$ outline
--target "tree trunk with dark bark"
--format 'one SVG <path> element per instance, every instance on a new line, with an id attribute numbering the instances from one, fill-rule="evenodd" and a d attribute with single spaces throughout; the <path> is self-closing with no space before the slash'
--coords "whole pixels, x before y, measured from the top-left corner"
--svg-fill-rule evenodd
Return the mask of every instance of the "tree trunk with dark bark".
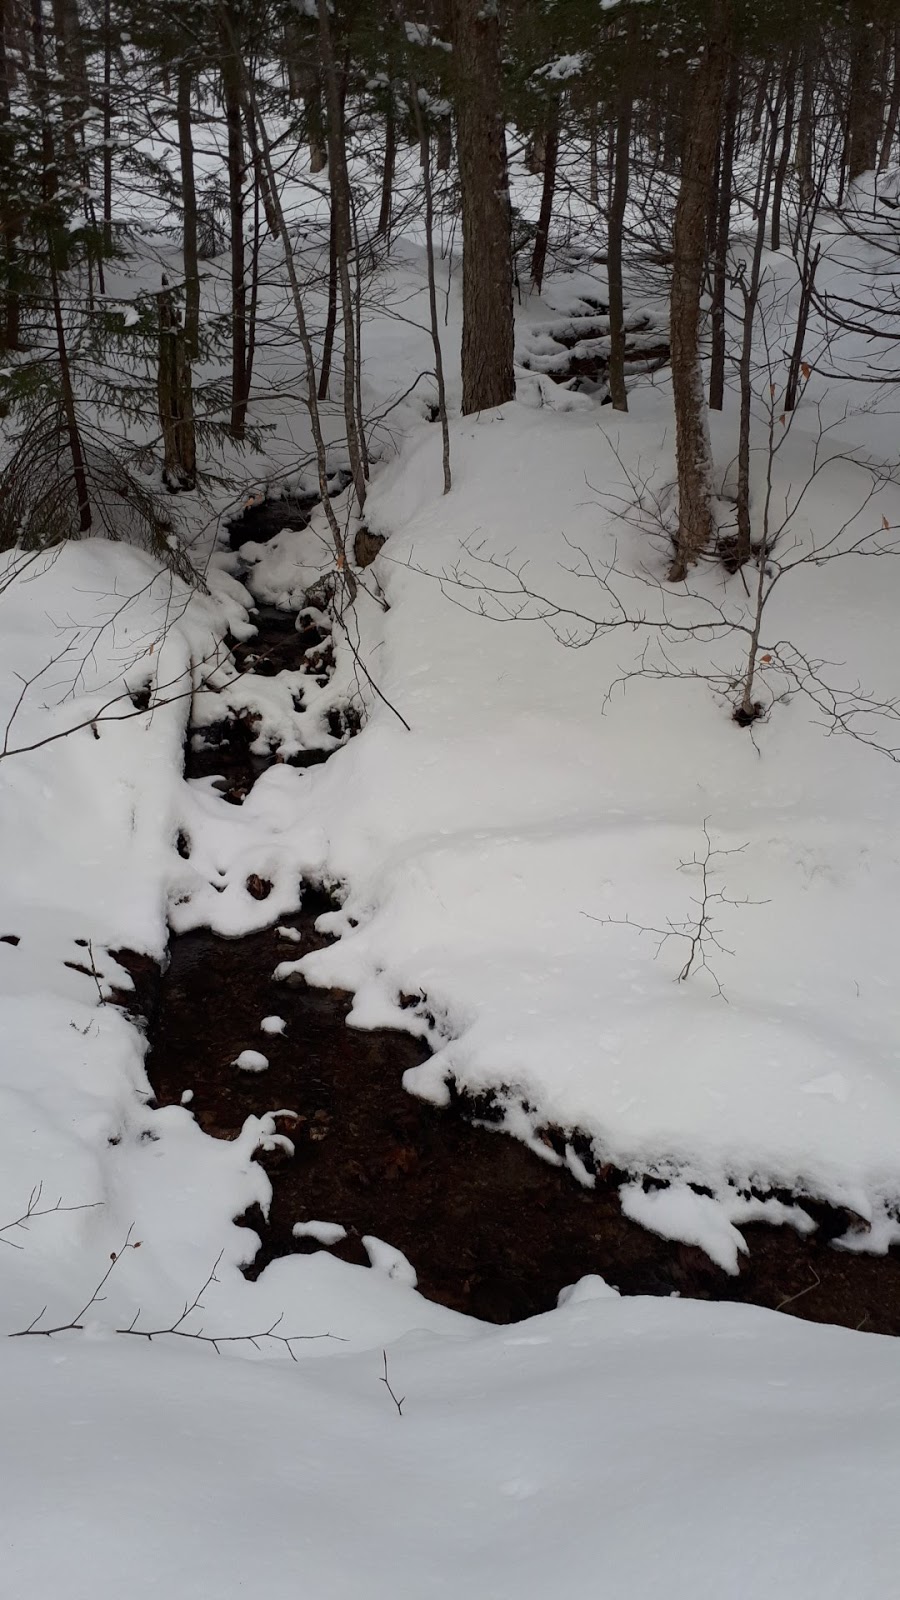
<path id="1" fill-rule="evenodd" d="M 170 292 L 163 278 L 163 289 L 158 298 L 159 320 L 158 406 L 163 445 L 163 478 L 167 488 L 174 492 L 193 489 L 196 484 L 196 456 L 191 369 L 184 330 Z"/>
<path id="2" fill-rule="evenodd" d="M 328 162 L 338 282 L 343 330 L 343 396 L 347 446 L 355 493 L 359 510 L 364 508 L 366 496 L 366 478 L 356 396 L 357 357 L 355 316 L 350 276 L 350 261 L 352 246 L 351 198 L 344 132 L 344 87 L 339 79 L 332 40 L 327 0 L 318 0 L 319 34 L 327 113 Z"/>
<path id="3" fill-rule="evenodd" d="M 879 170 L 884 171 L 890 164 L 900 118 L 900 24 L 894 28 L 893 37 L 892 88 L 879 159 Z"/>
<path id="4" fill-rule="evenodd" d="M 382 172 L 381 199 L 377 230 L 377 236 L 389 241 L 392 210 L 393 188 L 396 158 L 396 119 L 392 99 L 386 112 L 384 154 Z"/>
<path id="5" fill-rule="evenodd" d="M 246 293 L 243 186 L 244 182 L 244 147 L 241 110 L 241 64 L 236 54 L 235 29 L 231 25 L 222 58 L 222 79 L 227 141 L 227 165 L 229 196 L 231 286 L 231 318 L 232 350 L 230 431 L 235 440 L 244 438 L 248 402 L 246 335 Z"/>
<path id="6" fill-rule="evenodd" d="M 867 13 L 869 6 L 856 4 L 854 21 L 847 131 L 847 175 L 851 183 L 876 166 L 882 121 L 882 101 L 877 79 L 878 53 L 878 33 Z"/>
<path id="7" fill-rule="evenodd" d="M 59 372 L 61 411 L 72 467 L 72 475 L 80 532 L 86 534 L 92 530 L 93 520 L 85 458 L 78 419 L 61 293 L 60 274 L 62 268 L 60 239 L 51 215 L 59 184 L 59 172 L 52 120 L 42 0 L 32 0 L 31 12 L 34 71 L 33 89 L 40 119 L 43 198 L 47 208 L 48 220 L 46 235 L 48 267 Z"/>
<path id="8" fill-rule="evenodd" d="M 711 409 L 721 410 L 724 402 L 724 388 L 726 345 L 726 285 L 733 188 L 735 148 L 739 103 L 739 69 L 737 61 L 733 61 L 730 69 L 725 104 L 720 159 L 713 269 L 713 288 L 711 310 L 711 357 L 709 403 Z"/>
<path id="9" fill-rule="evenodd" d="M 192 126 L 192 92 L 194 77 L 193 66 L 184 59 L 179 67 L 177 89 L 177 112 L 183 219 L 183 258 L 185 293 L 184 336 L 189 357 L 194 361 L 199 355 L 200 287 L 198 241 L 198 222 Z"/>
<path id="10" fill-rule="evenodd" d="M 771 247 L 774 252 L 781 248 L 781 233 L 784 186 L 789 163 L 792 143 L 795 95 L 796 52 L 791 51 L 784 71 L 782 100 L 784 108 L 784 116 L 781 149 L 775 173 L 772 194 Z"/>
<path id="11" fill-rule="evenodd" d="M 531 278 L 536 293 L 540 294 L 546 265 L 555 190 L 559 140 L 559 102 L 555 97 L 551 103 L 543 138 L 543 149 L 544 157 L 542 195 L 538 223 L 534 241 L 531 266 Z"/>
<path id="12" fill-rule="evenodd" d="M 451 0 L 455 67 L 457 78 L 457 140 L 462 199 L 463 264 L 462 405 L 464 415 L 506 403 L 515 395 L 511 219 L 503 106 L 499 20 L 494 9 L 483 5 L 481 0 Z"/>
<path id="13" fill-rule="evenodd" d="M 614 409 L 624 412 L 628 409 L 625 375 L 624 289 L 623 282 L 623 230 L 628 191 L 633 104 L 630 86 L 623 89 L 620 99 L 615 131 L 615 152 L 613 186 L 608 222 L 607 272 L 608 278 L 608 304 L 610 335 L 609 370 L 608 374 L 610 398 Z"/>
<path id="14" fill-rule="evenodd" d="M 730 58 L 730 8 L 726 5 L 720 10 L 695 77 L 683 151 L 681 180 L 673 230 L 673 269 L 671 295 L 671 354 L 675 416 L 679 507 L 675 551 L 670 572 L 671 581 L 681 581 L 713 538 L 711 451 L 700 351 L 701 307 L 708 211 L 718 140 L 720 109 Z"/>

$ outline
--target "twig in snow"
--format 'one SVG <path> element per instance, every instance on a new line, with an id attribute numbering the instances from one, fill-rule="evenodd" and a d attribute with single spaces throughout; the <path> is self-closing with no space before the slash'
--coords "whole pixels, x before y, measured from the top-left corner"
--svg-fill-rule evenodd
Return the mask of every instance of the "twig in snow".
<path id="1" fill-rule="evenodd" d="M 219 1282 L 215 1272 L 223 1256 L 221 1251 L 207 1278 L 192 1300 L 185 1303 L 181 1313 L 167 1326 L 141 1329 L 138 1325 L 141 1313 L 140 1307 L 128 1325 L 114 1328 L 115 1334 L 143 1338 L 149 1342 L 163 1337 L 177 1337 L 209 1344 L 221 1355 L 221 1346 L 227 1344 L 248 1344 L 258 1351 L 263 1340 L 270 1340 L 284 1346 L 292 1360 L 298 1360 L 292 1347 L 295 1342 L 332 1338 L 344 1342 L 340 1336 L 329 1333 L 306 1335 L 284 1335 L 277 1332 L 283 1318 L 283 1312 L 266 1328 L 246 1334 L 208 1334 L 201 1328 L 194 1331 L 184 1325 L 195 1311 L 203 1310 L 202 1297 L 211 1285 Z M 11 1338 L 34 1336 L 50 1337 L 64 1332 L 84 1331 L 84 1319 L 92 1308 L 106 1300 L 102 1291 L 126 1249 L 140 1249 L 141 1241 L 132 1241 L 133 1223 L 120 1250 L 111 1252 L 109 1265 L 84 1306 L 69 1321 L 50 1327 L 39 1326 L 46 1312 L 46 1305 L 27 1327 L 7 1334 Z M 81 1209 L 77 1208 L 48 1208 L 53 1209 Z M 32 1210 L 31 1215 L 42 1214 Z"/>
<path id="2" fill-rule="evenodd" d="M 28 1224 L 31 1220 L 56 1213 L 70 1213 L 95 1208 L 103 1202 L 84 1203 L 77 1205 L 63 1205 L 61 1197 L 52 1205 L 40 1208 L 43 1186 L 42 1180 L 32 1189 L 25 1212 L 19 1218 L 0 1226 L 0 1242 L 20 1251 L 25 1246 L 2 1236 L 15 1229 L 27 1230 Z"/>
<path id="3" fill-rule="evenodd" d="M 384 1370 L 383 1374 L 379 1379 L 386 1387 L 391 1398 L 397 1409 L 398 1415 L 402 1417 L 402 1407 L 405 1402 L 405 1397 L 398 1398 L 390 1383 L 386 1350 L 383 1349 L 383 1364 Z"/>
<path id="4" fill-rule="evenodd" d="M 670 939 L 682 939 L 689 945 L 687 957 L 677 976 L 679 982 L 685 982 L 695 970 L 706 970 L 715 986 L 715 996 L 727 1001 L 722 984 L 710 961 L 711 950 L 730 956 L 735 953 L 721 943 L 720 930 L 712 921 L 715 906 L 761 905 L 768 903 L 744 897 L 734 900 L 722 890 L 712 888 L 711 878 L 717 869 L 713 864 L 715 858 L 743 853 L 746 845 L 728 849 L 716 849 L 712 846 L 707 817 L 703 823 L 703 833 L 706 845 L 705 852 L 679 863 L 679 870 L 700 869 L 701 879 L 700 893 L 690 899 L 697 910 L 681 922 L 668 919 L 666 929 L 637 923 L 633 918 L 596 917 L 589 913 L 582 912 L 588 919 L 608 925 L 630 927 L 641 933 L 651 933 L 658 938 L 656 956 Z"/>

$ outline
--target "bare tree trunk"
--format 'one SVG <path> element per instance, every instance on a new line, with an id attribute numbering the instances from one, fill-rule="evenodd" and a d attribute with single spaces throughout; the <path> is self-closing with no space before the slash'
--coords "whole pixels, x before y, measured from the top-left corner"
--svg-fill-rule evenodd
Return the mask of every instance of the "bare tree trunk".
<path id="1" fill-rule="evenodd" d="M 589 118 L 588 138 L 589 142 L 589 202 L 598 210 L 600 205 L 599 190 L 598 131 L 597 106 L 592 106 Z"/>
<path id="2" fill-rule="evenodd" d="M 343 406 L 350 467 L 359 511 L 363 510 L 366 497 L 365 471 L 358 425 L 355 388 L 356 372 L 356 339 L 354 311 L 349 269 L 352 240 L 350 190 L 344 136 L 343 96 L 335 61 L 328 12 L 328 0 L 318 0 L 320 49 L 324 76 L 327 111 L 328 162 L 343 329 Z"/>
<path id="3" fill-rule="evenodd" d="M 709 403 L 711 409 L 719 410 L 723 408 L 726 347 L 726 284 L 733 188 L 735 146 L 738 115 L 740 78 L 738 62 L 734 60 L 730 69 L 725 103 L 718 190 L 713 272 L 713 287 L 711 311 L 711 361 Z"/>
<path id="4" fill-rule="evenodd" d="M 558 97 L 553 97 L 549 108 L 547 124 L 544 134 L 544 157 L 542 195 L 538 223 L 534 241 L 531 266 L 531 277 L 535 292 L 540 294 L 545 270 L 554 198 L 559 144 L 559 119 L 560 111 Z"/>
<path id="5" fill-rule="evenodd" d="M 277 226 L 267 178 L 260 156 L 254 120 L 249 108 L 245 106 L 245 122 L 247 137 L 247 144 L 250 152 L 254 178 L 254 202 L 257 212 L 261 201 L 268 231 L 273 237 L 277 237 Z"/>
<path id="6" fill-rule="evenodd" d="M 355 343 L 355 396 L 357 429 L 363 472 L 367 480 L 369 476 L 370 464 L 362 400 L 362 259 L 357 210 L 351 190 L 352 245 L 354 266 L 354 321 Z"/>
<path id="7" fill-rule="evenodd" d="M 48 211 L 46 238 L 50 285 L 56 338 L 62 412 L 69 449 L 80 530 L 83 534 L 90 533 L 92 526 L 92 513 L 83 448 L 78 421 L 61 296 L 60 279 L 59 241 L 49 217 L 58 189 L 58 165 L 52 123 L 42 0 L 32 0 L 31 11 L 34 70 L 34 96 L 40 118 L 43 197 Z"/>
<path id="8" fill-rule="evenodd" d="M 501 78 L 500 32 L 496 9 L 482 5 L 481 0 L 451 0 L 457 89 L 457 142 L 462 195 L 463 268 L 462 411 L 468 414 L 509 401 L 515 394 L 511 220 Z"/>
<path id="9" fill-rule="evenodd" d="M 882 120 L 882 101 L 877 81 L 877 30 L 865 4 L 856 4 L 855 10 L 848 110 L 848 177 L 851 184 L 864 173 L 876 167 Z"/>
<path id="10" fill-rule="evenodd" d="M 780 96 L 784 107 L 784 119 L 781 150 L 775 173 L 772 195 L 771 246 L 773 251 L 780 251 L 784 185 L 791 153 L 795 91 L 796 63 L 796 51 L 792 51 L 789 55 L 785 68 L 783 80 L 783 92 Z"/>
<path id="11" fill-rule="evenodd" d="M 102 168 L 103 246 L 108 255 L 112 249 L 112 203 L 113 181 L 112 114 L 112 26 L 110 0 L 103 0 L 103 68 L 102 113 L 103 143 Z"/>
<path id="12" fill-rule="evenodd" d="M 801 65 L 801 92 L 798 116 L 795 166 L 798 178 L 801 207 L 806 208 L 812 200 L 815 187 L 813 173 L 814 129 L 813 125 L 816 55 L 815 46 L 809 45 L 802 50 Z"/>
<path id="13" fill-rule="evenodd" d="M 186 346 L 185 333 L 174 305 L 171 293 L 163 277 L 163 290 L 158 297 L 159 315 L 158 405 L 163 444 L 163 478 L 169 491 L 192 490 L 196 484 L 196 455 L 191 368 Z"/>
<path id="14" fill-rule="evenodd" d="M 320 73 L 315 69 L 310 79 L 304 98 L 306 114 L 310 169 L 311 174 L 318 174 L 326 168 L 328 158 L 322 110 L 322 86 Z"/>
<path id="15" fill-rule="evenodd" d="M 697 71 L 684 148 L 681 179 L 673 231 L 673 270 L 671 296 L 671 346 L 679 500 L 678 523 L 670 580 L 680 582 L 713 538 L 714 524 L 712 511 L 711 450 L 700 353 L 700 308 L 711 184 L 717 149 L 720 108 L 730 57 L 730 5 L 721 6 Z"/>
<path id="16" fill-rule="evenodd" d="M 246 336 L 246 298 L 243 187 L 244 175 L 244 152 L 241 119 L 240 75 L 241 63 L 237 55 L 237 44 L 226 43 L 221 66 L 227 140 L 227 164 L 229 192 L 231 283 L 232 370 L 231 377 L 231 434 L 236 440 L 244 437 L 248 402 Z"/>
<path id="17" fill-rule="evenodd" d="M 762 198 L 757 223 L 756 237 L 749 278 L 744 277 L 740 282 L 744 303 L 741 352 L 739 360 L 740 410 L 738 449 L 737 523 L 736 565 L 742 565 L 750 559 L 752 552 L 752 533 L 750 507 L 750 470 L 753 332 L 760 291 L 762 258 L 765 238 L 768 203 L 775 173 L 779 115 L 788 85 L 785 77 L 782 82 L 778 101 L 772 112 L 770 137 L 761 157 L 761 170 L 763 175 Z"/>
<path id="18" fill-rule="evenodd" d="M 409 97 L 419 138 L 425 212 L 425 232 L 430 326 L 435 364 L 435 376 L 438 395 L 438 411 L 442 433 L 443 492 L 449 494 L 451 486 L 450 443 L 445 384 L 437 302 L 434 244 L 434 215 L 429 132 L 423 111 L 418 82 L 411 74 L 409 81 Z M 400 17 L 399 5 L 395 1 L 395 14 Z"/>
<path id="19" fill-rule="evenodd" d="M 818 242 L 812 248 L 812 228 L 808 227 L 806 233 L 801 270 L 801 291 L 794 342 L 790 361 L 784 401 L 785 413 L 795 409 L 799 392 L 800 379 L 803 372 L 803 352 L 815 287 L 815 280 L 822 247 Z"/>
<path id="20" fill-rule="evenodd" d="M 893 76 L 891 93 L 879 160 L 879 170 L 884 171 L 890 164 L 900 118 L 900 24 L 894 28 L 893 41 Z"/>
<path id="21" fill-rule="evenodd" d="M 192 125 L 192 94 L 194 70 L 189 61 L 183 58 L 178 70 L 177 93 L 177 113 L 183 218 L 183 257 L 185 292 L 184 333 L 186 347 L 191 360 L 199 358 L 200 287 L 198 243 L 198 225 Z"/>
<path id="22" fill-rule="evenodd" d="M 250 289 L 247 334 L 246 383 L 248 398 L 252 388 L 252 379 L 256 347 L 260 276 L 261 218 L 262 164 L 256 144 L 255 120 L 247 104 L 248 140 L 252 128 L 252 138 L 255 149 L 253 203 L 253 227 L 251 245 Z M 270 219 L 267 225 L 277 238 L 277 223 Z"/>
<path id="23" fill-rule="evenodd" d="M 450 115 L 440 117 L 437 126 L 435 167 L 437 171 L 444 172 L 449 170 L 452 159 L 452 123 Z"/>
<path id="24" fill-rule="evenodd" d="M 327 311 L 318 388 L 318 398 L 322 400 L 327 399 L 328 395 L 337 319 L 337 301 L 338 297 L 336 233 L 334 212 L 332 210 L 329 234 L 329 267 Z"/>
<path id="25" fill-rule="evenodd" d="M 377 235 L 389 242 L 391 220 L 394 176 L 396 157 L 396 122 L 393 98 L 390 98 L 385 121 L 385 139 L 380 208 L 377 230 Z"/>
<path id="26" fill-rule="evenodd" d="M 84 534 L 91 532 L 93 522 L 84 455 L 77 415 L 64 320 L 62 310 L 59 276 L 52 245 L 48 240 L 50 252 L 50 280 L 59 367 L 62 406 L 73 471 L 73 480 L 78 510 L 80 532 Z"/>
<path id="27" fill-rule="evenodd" d="M 772 68 L 772 63 L 767 58 L 762 65 L 751 115 L 750 142 L 756 143 L 761 135 L 763 120 Z"/>
<path id="28" fill-rule="evenodd" d="M 610 343 L 608 378 L 611 403 L 616 410 L 626 412 L 628 408 L 625 374 L 625 343 L 623 265 L 623 229 L 628 193 L 633 105 L 631 87 L 624 85 L 620 97 L 615 132 L 614 180 L 608 222 L 607 270 Z"/>
<path id="29" fill-rule="evenodd" d="M 0 201 L 4 246 L 4 285 L 2 318 L 0 322 L 0 348 L 4 352 L 18 349 L 20 333 L 20 300 L 17 284 L 18 275 L 17 218 L 11 190 L 15 183 L 13 168 L 14 135 L 12 126 L 11 95 L 13 68 L 9 51 L 8 26 L 8 0 L 0 0 L 0 184 Z"/>
<path id="30" fill-rule="evenodd" d="M 283 24 L 283 55 L 286 68 L 288 93 L 291 100 L 299 100 L 302 95 L 302 74 L 298 59 L 300 52 L 298 43 L 296 22 L 288 18 Z"/>

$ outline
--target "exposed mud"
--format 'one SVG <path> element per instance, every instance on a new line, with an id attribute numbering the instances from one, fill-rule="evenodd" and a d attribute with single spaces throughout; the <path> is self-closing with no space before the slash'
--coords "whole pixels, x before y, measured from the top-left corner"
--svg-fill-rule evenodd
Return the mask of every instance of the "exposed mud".
<path id="1" fill-rule="evenodd" d="M 145 1016 L 150 1042 L 148 1071 L 158 1104 L 180 1103 L 186 1090 L 199 1124 L 214 1137 L 235 1138 L 248 1115 L 289 1108 L 292 1115 L 280 1123 L 296 1150 L 259 1155 L 274 1185 L 270 1215 L 242 1218 L 263 1241 L 251 1272 L 255 1276 L 275 1257 L 320 1247 L 292 1235 L 296 1222 L 340 1222 L 348 1236 L 333 1252 L 348 1261 L 367 1263 L 361 1239 L 371 1233 L 403 1251 L 416 1269 L 420 1290 L 431 1299 L 495 1323 L 517 1320 L 553 1307 L 560 1289 L 588 1273 L 599 1273 L 624 1293 L 751 1302 L 810 1319 L 900 1335 L 900 1253 L 879 1257 L 842 1252 L 831 1244 L 854 1220 L 841 1210 L 801 1201 L 820 1226 L 807 1238 L 788 1226 L 750 1225 L 741 1229 L 750 1250 L 735 1278 L 718 1269 L 700 1249 L 664 1240 L 622 1216 L 617 1190 L 627 1175 L 610 1166 L 596 1170 L 596 1188 L 587 1190 L 565 1169 L 549 1165 L 521 1143 L 489 1127 L 493 1106 L 456 1099 L 443 1111 L 404 1092 L 401 1075 L 426 1057 L 427 1047 L 405 1033 L 348 1029 L 349 995 L 273 980 L 275 966 L 327 943 L 314 924 L 329 903 L 321 893 L 306 887 L 301 911 L 272 928 L 232 941 L 201 931 L 173 939 L 165 974 L 143 957 L 117 953 L 135 980 L 135 995 L 117 997 Z M 319 625 L 298 631 L 292 615 L 267 610 L 259 614 L 260 634 L 234 653 L 250 672 L 317 671 L 331 644 Z M 187 776 L 220 775 L 224 798 L 239 805 L 269 760 L 251 755 L 252 730 L 237 718 L 210 729 L 186 753 Z M 233 1065 L 242 1050 L 261 1051 L 270 1063 L 264 1072 L 246 1072 Z M 284 1034 L 261 1031 L 262 1019 L 283 1018 Z M 552 1149 L 559 1139 L 551 1128 L 545 1138 Z M 588 1141 L 578 1151 L 590 1166 Z"/>
<path id="2" fill-rule="evenodd" d="M 301 936 L 298 944 L 270 929 L 235 941 L 199 931 L 174 940 L 165 977 L 131 962 L 153 1041 L 148 1070 L 159 1103 L 179 1103 L 185 1090 L 192 1091 L 191 1107 L 205 1131 L 219 1138 L 234 1138 L 248 1115 L 288 1107 L 296 1116 L 282 1124 L 297 1153 L 261 1155 L 275 1191 L 268 1224 L 258 1214 L 246 1219 L 263 1238 L 254 1274 L 277 1256 L 319 1247 L 292 1237 L 294 1223 L 311 1220 L 341 1223 L 349 1235 L 333 1252 L 350 1262 L 367 1262 L 360 1237 L 371 1233 L 404 1251 L 414 1266 L 424 1295 L 492 1322 L 509 1322 L 553 1307 L 560 1289 L 587 1273 L 598 1272 L 623 1292 L 752 1302 L 808 1318 L 900 1334 L 900 1259 L 842 1253 L 827 1242 L 847 1226 L 846 1215 L 816 1206 L 820 1234 L 804 1239 L 790 1227 L 748 1226 L 743 1229 L 750 1251 L 736 1279 L 722 1272 L 698 1249 L 665 1241 L 622 1216 L 616 1189 L 625 1175 L 610 1168 L 600 1171 L 594 1191 L 583 1188 L 567 1171 L 551 1167 L 516 1140 L 469 1121 L 475 1108 L 460 1102 L 443 1112 L 403 1091 L 402 1072 L 425 1058 L 425 1046 L 403 1033 L 351 1030 L 345 1020 L 352 1000 L 346 994 L 273 981 L 275 965 L 324 944 L 313 923 L 328 901 L 307 890 L 303 912 L 282 921 Z M 232 1064 L 245 1048 L 261 1051 L 271 1063 L 264 1073 L 246 1073 Z M 285 1020 L 284 1036 L 261 1033 L 260 1022 L 272 1014 Z"/>

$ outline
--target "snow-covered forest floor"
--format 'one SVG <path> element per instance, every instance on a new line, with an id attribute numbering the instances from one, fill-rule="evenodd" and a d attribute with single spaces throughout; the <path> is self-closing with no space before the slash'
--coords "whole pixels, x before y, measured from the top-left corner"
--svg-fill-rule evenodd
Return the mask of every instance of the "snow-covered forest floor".
<path id="1" fill-rule="evenodd" d="M 259 447 L 218 459 L 219 483 L 178 502 L 208 593 L 190 589 L 141 549 L 96 538 L 6 562 L 0 581 L 0 1030 L 0 1333 L 0 1381 L 4 1411 L 6 1578 L 9 1594 L 232 1596 L 480 1595 L 528 1597 L 556 1585 L 759 1600 L 885 1596 L 895 1581 L 900 1357 L 893 1341 L 747 1307 L 619 1296 L 603 1283 L 604 1259 L 558 1309 L 508 1329 L 488 1327 L 416 1293 L 415 1263 L 374 1239 L 366 1268 L 319 1250 L 278 1259 L 249 1281 L 257 1236 L 235 1219 L 269 1203 L 272 1182 L 254 1153 L 285 1148 L 292 1123 L 266 1090 L 266 1030 L 250 1037 L 257 1109 L 236 1139 L 211 1138 L 185 1103 L 155 1104 L 137 1020 L 109 997 L 130 986 L 116 950 L 164 961 L 169 937 L 206 927 L 232 940 L 292 917 L 307 883 L 333 896 L 317 927 L 332 940 L 294 961 L 288 937 L 277 980 L 352 992 L 351 1028 L 410 1030 L 431 1048 L 404 1087 L 440 1107 L 466 1096 L 546 1164 L 547 1179 L 591 1187 L 614 1168 L 626 1217 L 707 1255 L 728 1279 L 742 1270 L 747 1223 L 813 1233 L 822 1205 L 841 1220 L 836 1249 L 885 1256 L 900 1235 L 896 621 L 896 390 L 864 381 L 890 368 L 888 344 L 811 327 L 802 404 L 788 420 L 767 402 L 781 388 L 796 274 L 789 256 L 768 258 L 753 454 L 754 507 L 783 532 L 773 563 L 789 563 L 763 613 L 757 690 L 765 712 L 747 729 L 731 715 L 747 655 L 748 582 L 712 561 L 677 590 L 665 583 L 675 470 L 671 393 L 665 366 L 634 380 L 626 416 L 550 379 L 562 328 L 605 301 L 603 269 L 574 251 L 518 309 L 518 400 L 479 417 L 458 416 L 459 284 L 444 262 L 452 491 L 442 496 L 440 429 L 429 420 L 431 359 L 421 241 L 413 231 L 366 288 L 362 384 L 375 458 L 365 522 L 385 542 L 333 636 L 332 675 L 239 673 L 222 641 L 253 641 L 254 603 L 296 612 L 333 562 L 324 518 L 234 554 L 224 527 L 251 495 L 310 486 L 310 438 L 276 246 L 268 244 L 252 422 L 264 428 Z M 249 720 L 263 770 L 241 806 L 183 770 L 184 741 L 231 710 Z M 882 252 L 837 230 L 823 233 L 822 281 L 837 294 L 887 270 Z M 732 511 L 733 398 L 712 434 L 723 530 Z M 172 254 L 160 236 L 117 284 L 125 299 Z M 632 281 L 628 307 L 665 326 L 661 290 Z M 310 181 L 308 269 L 328 246 Z M 339 400 L 325 409 L 334 470 L 344 466 Z M 260 1000 L 259 1019 L 279 1013 L 276 982 Z M 285 1038 L 299 1080 L 305 1039 Z M 166 703 L 140 710 L 149 683 Z"/>

